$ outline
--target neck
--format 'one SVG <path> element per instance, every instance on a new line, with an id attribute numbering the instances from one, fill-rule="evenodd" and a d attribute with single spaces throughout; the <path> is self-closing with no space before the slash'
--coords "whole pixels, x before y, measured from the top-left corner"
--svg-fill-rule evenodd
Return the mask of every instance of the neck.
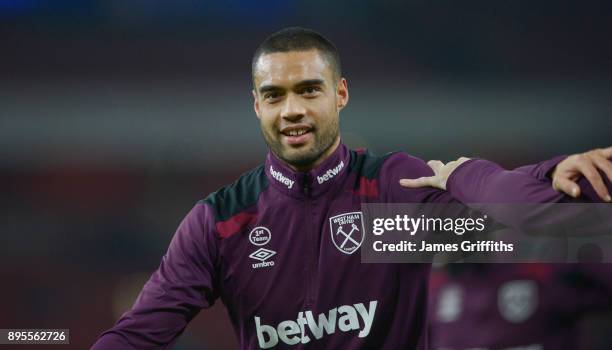
<path id="1" fill-rule="evenodd" d="M 299 172 L 307 172 L 315 168 L 325 161 L 338 147 L 340 143 L 340 137 L 338 136 L 332 145 L 316 160 L 312 163 L 302 166 L 297 166 L 287 163 L 286 164 L 293 170 Z"/>

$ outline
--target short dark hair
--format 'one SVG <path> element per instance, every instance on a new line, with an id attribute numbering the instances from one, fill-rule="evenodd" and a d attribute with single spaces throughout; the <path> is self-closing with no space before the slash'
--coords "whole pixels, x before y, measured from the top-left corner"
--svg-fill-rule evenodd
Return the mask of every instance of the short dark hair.
<path id="1" fill-rule="evenodd" d="M 337 81 L 341 76 L 341 69 L 339 53 L 337 49 L 333 43 L 318 32 L 310 29 L 298 27 L 289 27 L 280 30 L 267 37 L 259 46 L 256 50 L 252 59 L 252 77 L 254 82 L 255 71 L 257 62 L 260 57 L 265 54 L 280 52 L 301 51 L 307 51 L 315 49 L 319 51 L 331 66 L 334 78 Z"/>

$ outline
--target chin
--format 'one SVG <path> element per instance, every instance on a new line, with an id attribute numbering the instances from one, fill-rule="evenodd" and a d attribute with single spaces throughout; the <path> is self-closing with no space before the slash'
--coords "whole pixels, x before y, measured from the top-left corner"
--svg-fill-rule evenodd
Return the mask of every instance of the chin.
<path id="1" fill-rule="evenodd" d="M 292 165 L 302 167 L 312 164 L 317 160 L 320 155 L 312 154 L 312 150 L 305 150 L 301 152 L 287 152 L 283 157 L 286 162 Z"/>

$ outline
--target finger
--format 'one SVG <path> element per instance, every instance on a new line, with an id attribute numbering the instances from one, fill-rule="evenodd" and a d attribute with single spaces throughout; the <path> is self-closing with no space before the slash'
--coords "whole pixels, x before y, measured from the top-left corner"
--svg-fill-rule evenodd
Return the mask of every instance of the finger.
<path id="1" fill-rule="evenodd" d="M 604 183 L 599 173 L 595 167 L 590 161 L 588 161 L 579 163 L 578 167 L 581 172 L 583 176 L 585 176 L 593 188 L 600 198 L 606 201 L 610 201 L 610 196 Z"/>
<path id="2" fill-rule="evenodd" d="M 597 168 L 604 172 L 609 180 L 612 181 L 612 161 L 609 160 L 601 156 L 595 155 L 591 157 Z"/>
<path id="3" fill-rule="evenodd" d="M 438 172 L 444 165 L 444 163 L 439 160 L 431 160 L 427 162 L 427 165 L 435 172 L 433 173 L 438 173 Z"/>
<path id="4" fill-rule="evenodd" d="M 415 179 L 400 179 L 400 185 L 404 187 L 411 188 L 429 187 L 433 186 L 434 182 L 435 176 L 431 176 L 429 177 L 423 177 Z"/>
<path id="5" fill-rule="evenodd" d="M 553 189 L 560 192 L 564 193 L 576 199 L 580 194 L 580 187 L 574 182 L 566 178 L 557 177 L 555 181 L 553 181 Z"/>
<path id="6" fill-rule="evenodd" d="M 610 147 L 605 148 L 600 151 L 603 157 L 608 159 L 612 158 L 612 146 Z"/>

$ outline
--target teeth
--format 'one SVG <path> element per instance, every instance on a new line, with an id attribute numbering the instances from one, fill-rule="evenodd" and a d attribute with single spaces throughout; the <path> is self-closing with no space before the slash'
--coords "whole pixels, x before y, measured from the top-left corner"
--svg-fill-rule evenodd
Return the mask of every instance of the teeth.
<path id="1" fill-rule="evenodd" d="M 287 133 L 291 136 L 297 136 L 305 134 L 308 131 L 304 129 L 299 129 L 301 130 L 292 130 Z"/>

